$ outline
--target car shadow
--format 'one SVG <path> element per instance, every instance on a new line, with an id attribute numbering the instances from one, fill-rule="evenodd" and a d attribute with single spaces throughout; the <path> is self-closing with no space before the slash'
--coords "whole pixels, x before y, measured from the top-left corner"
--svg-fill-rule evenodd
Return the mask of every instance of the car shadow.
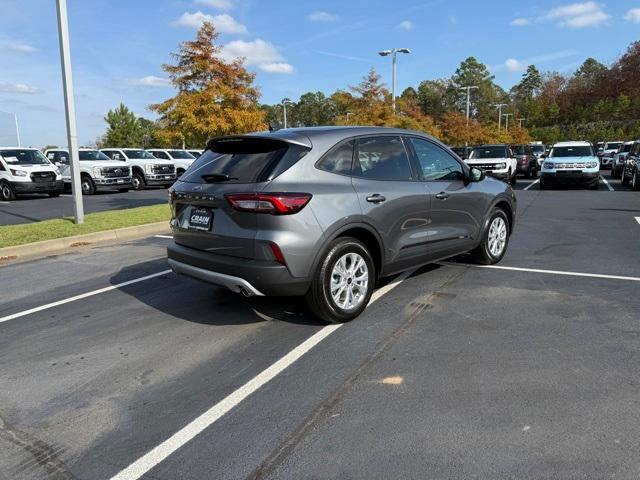
<path id="1" fill-rule="evenodd" d="M 118 290 L 129 295 L 141 303 L 164 314 L 186 321 L 208 325 L 239 325 L 269 321 L 277 321 L 314 326 L 325 324 L 313 316 L 306 306 L 304 299 L 297 297 L 253 297 L 247 298 L 239 294 L 182 276 L 171 273 L 137 283 L 126 284 L 131 280 L 162 271 L 168 268 L 166 260 L 162 259 L 124 267 L 110 278 L 111 285 L 119 285 Z"/>

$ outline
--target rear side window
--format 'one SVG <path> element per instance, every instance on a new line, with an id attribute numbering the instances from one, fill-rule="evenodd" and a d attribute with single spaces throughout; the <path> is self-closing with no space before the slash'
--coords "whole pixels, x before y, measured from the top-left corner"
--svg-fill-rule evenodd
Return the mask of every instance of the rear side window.
<path id="1" fill-rule="evenodd" d="M 353 169 L 353 175 L 373 180 L 400 181 L 407 181 L 412 180 L 412 174 L 407 153 L 400 137 L 392 136 L 378 136 L 376 137 L 366 137 L 358 140 L 357 154 L 355 158 Z"/>
<path id="2" fill-rule="evenodd" d="M 291 167 L 311 149 L 300 145 L 287 143 L 281 140 L 260 138 L 248 138 L 224 138 L 210 142 L 209 147 L 187 170 L 181 177 L 181 181 L 196 183 L 258 183 L 272 180 Z"/>
<path id="3" fill-rule="evenodd" d="M 353 157 L 354 141 L 352 140 L 338 144 L 326 153 L 322 159 L 316 166 L 320 169 L 332 173 L 347 175 L 351 175 L 351 170 Z"/>

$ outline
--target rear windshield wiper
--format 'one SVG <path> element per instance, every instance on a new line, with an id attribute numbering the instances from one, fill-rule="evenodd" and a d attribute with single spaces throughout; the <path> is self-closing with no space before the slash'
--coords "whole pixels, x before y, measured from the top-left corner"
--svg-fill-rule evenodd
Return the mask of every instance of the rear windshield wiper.
<path id="1" fill-rule="evenodd" d="M 205 182 L 210 183 L 223 182 L 233 180 L 238 180 L 238 178 L 229 176 L 230 175 L 222 174 L 203 174 L 205 175 L 201 175 L 201 177 Z"/>

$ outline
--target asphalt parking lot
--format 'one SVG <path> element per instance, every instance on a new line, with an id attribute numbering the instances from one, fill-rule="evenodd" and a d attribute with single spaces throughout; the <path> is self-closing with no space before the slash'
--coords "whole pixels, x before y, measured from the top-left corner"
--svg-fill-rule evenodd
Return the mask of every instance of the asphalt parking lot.
<path id="1" fill-rule="evenodd" d="M 19 196 L 16 200 L 9 202 L 0 202 L 0 225 L 8 225 L 29 223 L 43 220 L 73 216 L 73 202 L 71 194 L 66 193 L 57 198 L 51 198 L 46 195 L 29 195 Z M 109 191 L 99 192 L 94 195 L 83 197 L 85 213 L 131 208 L 159 204 L 167 202 L 167 191 L 163 188 L 153 188 L 141 191 L 131 191 L 123 193 Z"/>
<path id="2" fill-rule="evenodd" d="M 163 249 L 170 239 L 162 237 L 0 267 L 0 479 L 93 479 L 434 478 L 612 478 L 635 479 L 640 476 L 640 278 L 639 274 L 640 196 L 606 175 L 598 191 L 576 190 L 540 191 L 534 181 L 518 180 L 518 223 L 505 258 L 497 267 L 472 267 L 464 256 L 387 280 L 361 318 L 340 327 L 318 324 L 296 299 L 249 300 L 169 273 Z"/>

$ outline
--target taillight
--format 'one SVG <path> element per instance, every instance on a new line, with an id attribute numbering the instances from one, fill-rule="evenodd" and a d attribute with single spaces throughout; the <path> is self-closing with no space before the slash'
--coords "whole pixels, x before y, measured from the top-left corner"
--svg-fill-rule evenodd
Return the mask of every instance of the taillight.
<path id="1" fill-rule="evenodd" d="M 279 215 L 285 215 L 297 213 L 305 207 L 312 197 L 312 195 L 307 193 L 260 193 L 256 194 L 248 193 L 239 193 L 235 194 L 226 194 L 225 197 L 232 207 L 237 210 L 241 211 Z"/>

